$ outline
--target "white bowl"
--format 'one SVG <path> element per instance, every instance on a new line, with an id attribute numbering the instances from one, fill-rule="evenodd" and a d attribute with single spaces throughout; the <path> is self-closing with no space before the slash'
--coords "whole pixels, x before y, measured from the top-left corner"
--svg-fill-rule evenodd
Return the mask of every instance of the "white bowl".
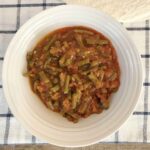
<path id="1" fill-rule="evenodd" d="M 10 108 L 13 114 L 30 133 L 52 144 L 67 147 L 76 147 L 85 146 L 99 142 L 102 139 L 116 131 L 127 119 L 132 112 L 136 104 L 140 94 L 142 85 L 142 66 L 140 60 L 139 54 L 124 28 L 119 23 L 109 16 L 92 8 L 74 5 L 66 5 L 64 6 L 59 6 L 42 12 L 31 19 L 21 27 L 12 40 L 7 50 L 3 67 L 3 83 L 5 95 Z M 41 38 L 46 34 L 56 29 L 68 26 L 75 26 L 80 25 L 92 28 L 102 33 L 111 40 L 116 49 L 121 69 L 121 84 L 118 92 L 112 96 L 111 104 L 109 109 L 98 115 L 92 115 L 85 119 L 80 120 L 77 124 L 70 122 L 58 114 L 48 110 L 35 94 L 31 90 L 29 82 L 27 78 L 23 77 L 22 73 L 26 70 L 26 57 L 27 51 L 30 51 Z"/>

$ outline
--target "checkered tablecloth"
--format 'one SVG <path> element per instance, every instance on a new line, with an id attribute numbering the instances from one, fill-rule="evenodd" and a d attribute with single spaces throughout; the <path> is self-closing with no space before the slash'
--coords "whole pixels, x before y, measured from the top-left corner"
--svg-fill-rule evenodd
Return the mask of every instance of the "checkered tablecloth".
<path id="1" fill-rule="evenodd" d="M 101 142 L 117 143 L 134 142 L 139 142 L 150 143 L 150 101 L 149 88 L 150 84 L 149 80 L 150 74 L 149 76 L 150 44 L 150 20 L 145 20 L 147 21 L 132 23 L 124 23 L 123 26 L 125 26 L 136 45 L 140 55 L 144 67 L 144 71 L 146 75 L 143 85 L 143 92 L 141 98 L 138 102 L 138 104 L 136 108 L 131 116 L 123 126 L 115 133 Z M 29 19 L 41 11 L 45 9 L 51 8 L 58 5 L 64 5 L 63 0 L 0 0 L 0 72 L 2 70 L 2 66 L 5 53 L 7 48 L 10 41 L 21 25 L 25 23 Z M 8 144 L 31 143 L 42 143 L 44 142 L 39 140 L 26 131 L 15 118 L 9 109 L 5 99 L 5 97 L 3 92 L 1 76 L 1 72 L 0 73 L 0 144 Z"/>

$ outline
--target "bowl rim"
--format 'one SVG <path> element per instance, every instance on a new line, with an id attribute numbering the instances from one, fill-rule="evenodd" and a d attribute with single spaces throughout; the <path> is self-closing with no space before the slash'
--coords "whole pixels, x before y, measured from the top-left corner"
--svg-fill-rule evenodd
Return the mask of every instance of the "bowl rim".
<path id="1" fill-rule="evenodd" d="M 77 5 L 61 5 L 63 6 L 59 6 L 45 10 L 39 13 L 27 21 L 18 31 L 14 36 L 11 41 L 7 49 L 4 59 L 2 73 L 2 80 L 4 92 L 6 99 L 6 100 L 16 119 L 20 122 L 23 127 L 29 131 L 30 131 L 30 133 L 38 137 L 39 138 L 45 139 L 44 136 L 45 135 L 40 135 L 34 131 L 30 129 L 29 128 L 27 124 L 23 120 L 19 118 L 19 116 L 16 111 L 13 107 L 13 103 L 12 105 L 8 92 L 8 90 L 6 84 L 6 79 L 5 75 L 6 75 L 7 62 L 7 58 L 10 52 L 11 47 L 13 43 L 13 39 L 15 38 L 25 25 L 28 22 L 32 20 L 42 14 L 46 12 L 48 12 L 52 10 L 52 9 L 56 9 L 59 10 L 59 8 L 65 8 L 65 9 L 69 7 L 80 8 L 84 8 L 90 11 L 91 10 L 95 11 L 96 13 L 100 13 L 105 15 L 108 16 L 104 13 L 100 11 L 96 10 L 93 8 L 85 6 Z M 120 123 L 116 128 L 111 131 L 110 132 L 107 136 L 103 137 L 105 138 L 116 131 L 117 130 L 125 123 L 134 110 L 142 92 L 142 83 L 144 76 L 143 68 L 142 65 L 140 55 L 137 55 L 140 65 L 141 72 L 141 76 L 140 91 L 137 95 L 137 99 L 134 101 L 134 105 L 130 111 L 130 112 L 127 113 L 126 118 L 121 122 Z M 57 142 L 55 143 L 50 143 L 57 146 L 66 147 L 77 147 L 86 146 L 97 143 L 98 142 L 103 139 L 99 139 L 101 140 L 96 141 L 86 144 L 73 145 L 69 145 L 69 142 L 68 145 L 58 144 Z M 134 50 L 137 50 L 133 42 L 124 28 L 123 26 L 122 28 L 124 33 L 131 42 Z M 109 16 L 109 17 L 116 22 L 113 18 Z M 138 51 L 137 52 L 138 54 Z"/>

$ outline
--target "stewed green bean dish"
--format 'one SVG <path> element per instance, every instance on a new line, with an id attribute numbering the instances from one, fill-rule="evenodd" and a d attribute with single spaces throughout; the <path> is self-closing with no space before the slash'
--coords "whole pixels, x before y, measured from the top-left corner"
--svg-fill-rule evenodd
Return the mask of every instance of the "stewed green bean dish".
<path id="1" fill-rule="evenodd" d="M 78 122 L 80 118 L 85 118 L 91 115 L 91 114 L 100 113 L 104 110 L 109 108 L 110 100 L 110 95 L 118 90 L 120 83 L 120 70 L 117 57 L 116 52 L 111 42 L 102 34 L 90 28 L 79 26 L 72 27 L 67 27 L 56 30 L 50 33 L 44 37 L 41 41 L 37 43 L 33 50 L 27 53 L 27 72 L 25 73 L 29 78 L 33 92 L 37 95 L 48 108 L 53 111 L 58 112 L 69 120 L 73 122 Z"/>

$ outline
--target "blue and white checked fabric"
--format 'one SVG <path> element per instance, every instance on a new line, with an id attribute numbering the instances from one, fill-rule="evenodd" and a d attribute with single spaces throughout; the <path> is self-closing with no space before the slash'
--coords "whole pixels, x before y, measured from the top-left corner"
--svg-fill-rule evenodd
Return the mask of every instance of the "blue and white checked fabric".
<path id="1" fill-rule="evenodd" d="M 150 63 L 150 20 L 147 20 L 142 22 L 130 23 L 122 24 L 125 26 L 136 45 L 140 55 L 141 55 L 141 60 L 144 67 L 145 77 L 143 85 L 143 92 L 136 108 L 133 113 L 124 125 L 114 134 L 110 136 L 101 142 L 116 143 L 134 142 L 143 143 L 150 143 L 150 106 L 149 108 L 150 102 L 150 93 L 149 89 L 150 85 L 149 79 L 150 77 L 149 73 Z M 29 19 L 41 11 L 58 5 L 64 5 L 63 0 L 10 0 L 12 1 L 6 0 L 0 0 L 0 71 L 2 71 L 2 66 L 5 53 L 8 45 L 10 41 L 21 25 L 25 23 Z M 5 99 L 2 86 L 1 73 L 0 74 L 0 144 L 11 144 L 34 143 L 44 143 L 39 140 L 26 131 L 15 118 L 9 109 Z"/>

